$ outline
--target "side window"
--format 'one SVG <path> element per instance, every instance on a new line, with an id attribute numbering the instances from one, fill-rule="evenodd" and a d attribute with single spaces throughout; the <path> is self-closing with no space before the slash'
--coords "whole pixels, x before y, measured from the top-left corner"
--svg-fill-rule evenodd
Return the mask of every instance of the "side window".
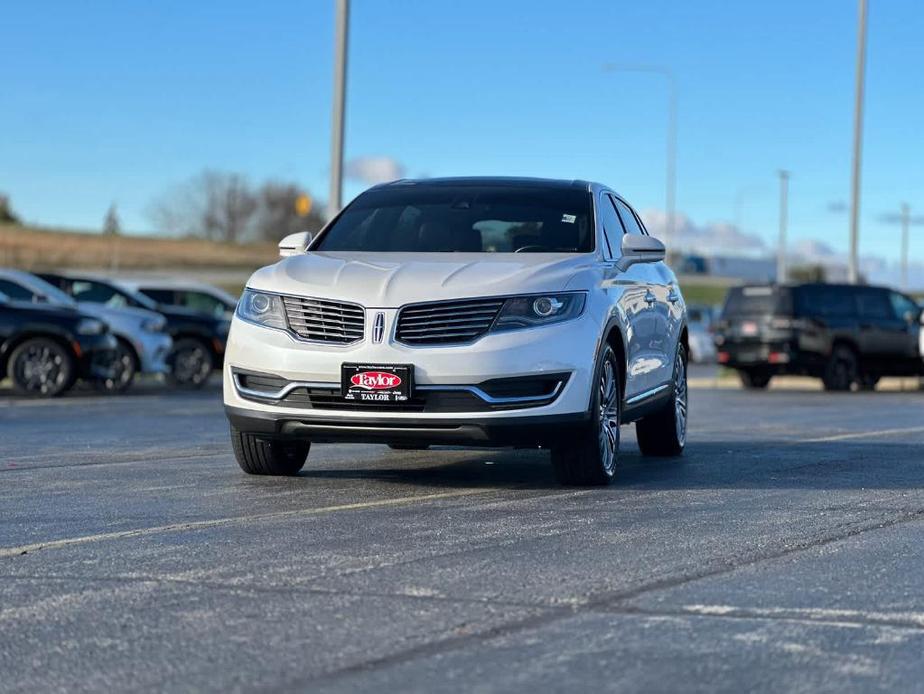
<path id="1" fill-rule="evenodd" d="M 614 198 L 615 204 L 624 227 L 628 234 L 645 235 L 641 227 L 635 216 L 634 212 L 620 199 Z"/>
<path id="2" fill-rule="evenodd" d="M 624 233 L 624 230 L 612 202 L 611 197 L 607 194 L 600 194 L 598 201 L 597 209 L 600 221 L 603 227 L 605 240 L 608 247 L 608 258 L 614 258 L 614 249 L 621 249 L 621 239 Z"/>
<path id="3" fill-rule="evenodd" d="M 892 306 L 886 293 L 883 291 L 875 289 L 860 289 L 857 294 L 858 312 L 861 318 L 880 320 L 893 320 L 895 317 Z"/>
<path id="4" fill-rule="evenodd" d="M 30 290 L 14 282 L 0 278 L 0 291 L 12 300 L 17 301 L 33 301 L 36 295 Z"/>
<path id="5" fill-rule="evenodd" d="M 187 291 L 189 292 L 177 292 L 178 304 L 194 311 L 201 313 L 209 314 L 221 318 L 227 311 L 225 305 L 216 298 L 203 292 Z"/>
<path id="6" fill-rule="evenodd" d="M 912 316 L 919 316 L 921 310 L 912 300 L 905 296 L 896 292 L 889 292 L 889 299 L 895 316 L 904 321 L 909 311 Z"/>
<path id="7" fill-rule="evenodd" d="M 826 317 L 837 318 L 847 318 L 856 316 L 857 309 L 854 292 L 850 289 L 838 287 L 821 287 L 819 291 L 819 302 L 821 310 L 821 314 Z"/>
<path id="8" fill-rule="evenodd" d="M 161 304 L 168 305 L 173 305 L 177 303 L 173 290 L 153 289 L 144 288 L 139 291 L 154 301 Z"/>

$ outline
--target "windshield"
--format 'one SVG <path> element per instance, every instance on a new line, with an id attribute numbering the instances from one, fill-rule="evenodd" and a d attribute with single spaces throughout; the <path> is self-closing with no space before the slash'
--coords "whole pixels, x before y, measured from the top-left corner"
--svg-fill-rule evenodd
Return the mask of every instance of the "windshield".
<path id="1" fill-rule="evenodd" d="M 594 250 L 590 192 L 575 189 L 544 187 L 483 186 L 472 185 L 442 186 L 397 186 L 369 191 L 355 200 L 320 238 L 312 251 L 436 252 L 504 253 L 521 252 L 546 253 L 588 253 Z"/>
<path id="2" fill-rule="evenodd" d="M 42 279 L 34 276 L 22 279 L 22 284 L 32 291 L 36 294 L 43 296 L 51 303 L 61 305 L 73 306 L 76 302 L 72 297 L 63 291 Z"/>

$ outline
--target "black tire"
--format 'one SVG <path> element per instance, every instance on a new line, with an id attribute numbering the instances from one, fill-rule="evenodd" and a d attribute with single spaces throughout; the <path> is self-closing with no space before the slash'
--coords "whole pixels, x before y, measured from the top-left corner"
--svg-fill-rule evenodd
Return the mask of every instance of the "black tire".
<path id="1" fill-rule="evenodd" d="M 213 356 L 210 348 L 204 341 L 197 338 L 187 337 L 175 341 L 169 360 L 171 369 L 168 378 L 170 383 L 178 388 L 197 389 L 205 386 L 214 367 Z"/>
<path id="2" fill-rule="evenodd" d="M 641 453 L 646 456 L 678 456 L 682 454 L 685 446 L 687 427 L 688 410 L 687 357 L 685 347 L 681 344 L 678 348 L 675 360 L 673 376 L 673 391 L 670 401 L 659 411 L 645 417 L 636 423 L 637 439 Z"/>
<path id="3" fill-rule="evenodd" d="M 613 480 L 618 459 L 620 438 L 620 420 L 622 405 L 621 372 L 615 353 L 607 344 L 599 357 L 594 374 L 594 385 L 591 396 L 591 422 L 578 430 L 573 437 L 562 440 L 551 449 L 551 456 L 553 469 L 557 479 L 562 485 L 597 486 L 610 484 Z"/>
<path id="4" fill-rule="evenodd" d="M 109 378 L 98 379 L 95 383 L 100 390 L 109 393 L 121 393 L 131 387 L 139 369 L 139 361 L 134 351 L 128 343 L 119 337 L 115 351 L 113 363 L 113 373 Z"/>
<path id="5" fill-rule="evenodd" d="M 17 391 L 27 395 L 42 397 L 57 397 L 70 388 L 76 380 L 77 364 L 73 353 L 53 340 L 45 338 L 30 338 L 19 345 L 13 350 L 8 363 L 8 375 Z"/>
<path id="6" fill-rule="evenodd" d="M 232 426 L 230 428 L 232 447 L 238 464 L 245 473 L 254 475 L 291 476 L 297 474 L 305 464 L 310 448 L 310 442 L 303 440 L 292 440 L 268 438 L 241 432 Z"/>
<path id="7" fill-rule="evenodd" d="M 866 373 L 860 375 L 859 382 L 859 389 L 865 391 L 874 391 L 881 377 L 877 374 L 872 374 Z"/>
<path id="8" fill-rule="evenodd" d="M 770 374 L 764 372 L 752 370 L 739 370 L 738 373 L 742 385 L 747 389 L 763 389 L 767 388 L 772 377 Z"/>
<path id="9" fill-rule="evenodd" d="M 427 450 L 431 447 L 428 445 L 424 445 L 406 444 L 397 443 L 393 444 L 387 444 L 390 449 L 398 451 L 420 451 Z"/>
<path id="10" fill-rule="evenodd" d="M 859 365 L 857 357 L 852 349 L 844 345 L 836 345 L 827 364 L 822 378 L 825 390 L 830 391 L 849 391 L 854 383 L 859 380 Z"/>

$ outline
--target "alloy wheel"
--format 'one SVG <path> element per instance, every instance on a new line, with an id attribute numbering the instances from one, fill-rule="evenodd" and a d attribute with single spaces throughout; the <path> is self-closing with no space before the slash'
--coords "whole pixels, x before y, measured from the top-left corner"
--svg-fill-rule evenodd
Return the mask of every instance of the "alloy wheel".
<path id="1" fill-rule="evenodd" d="M 60 352 L 45 344 L 37 344 L 29 347 L 19 359 L 15 367 L 20 381 L 28 391 L 45 394 L 58 390 L 66 377 L 65 358 Z"/>
<path id="2" fill-rule="evenodd" d="M 675 365 L 674 398 L 677 441 L 682 447 L 685 441 L 687 426 L 688 392 L 686 365 L 680 350 L 678 350 Z"/>
<path id="3" fill-rule="evenodd" d="M 598 429 L 600 456 L 605 471 L 610 475 L 614 471 L 618 452 L 620 439 L 619 418 L 619 391 L 615 364 L 610 357 L 603 361 L 599 385 L 599 424 Z"/>

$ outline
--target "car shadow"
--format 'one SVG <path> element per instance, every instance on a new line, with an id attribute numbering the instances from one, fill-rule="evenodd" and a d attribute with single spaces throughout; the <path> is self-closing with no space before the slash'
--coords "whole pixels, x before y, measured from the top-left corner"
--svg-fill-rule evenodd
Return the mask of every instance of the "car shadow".
<path id="1" fill-rule="evenodd" d="M 844 442 L 795 443 L 765 440 L 751 441 L 730 440 L 691 443 L 683 456 L 668 458 L 643 457 L 631 441 L 621 455 L 615 483 L 607 489 L 686 490 L 746 489 L 815 490 L 917 490 L 924 489 L 924 447 L 920 443 Z M 393 452 L 375 458 L 381 463 L 354 467 L 311 468 L 311 459 L 299 475 L 300 479 L 363 480 L 436 488 L 561 489 L 554 476 L 547 451 L 498 449 L 465 451 L 462 458 L 448 459 L 439 448 L 411 454 Z"/>

